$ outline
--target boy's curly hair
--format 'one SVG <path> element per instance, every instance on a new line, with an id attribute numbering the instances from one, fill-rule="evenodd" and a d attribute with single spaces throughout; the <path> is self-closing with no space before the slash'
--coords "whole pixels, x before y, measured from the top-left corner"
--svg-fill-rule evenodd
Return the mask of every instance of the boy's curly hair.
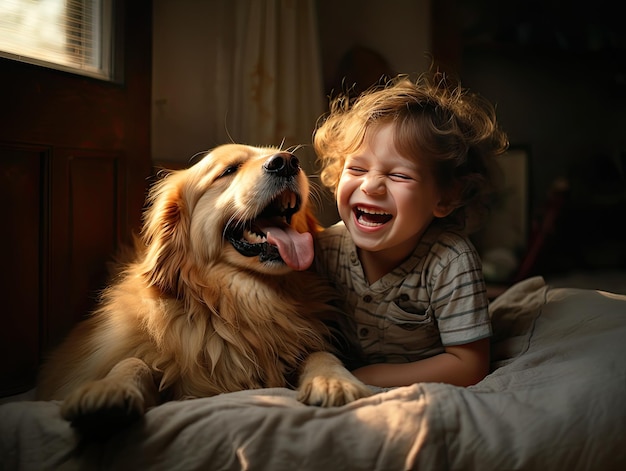
<path id="1" fill-rule="evenodd" d="M 393 123 L 395 148 L 404 158 L 415 159 L 428 165 L 440 189 L 447 197 L 454 210 L 446 219 L 462 227 L 473 226 L 481 221 L 486 213 L 490 194 L 497 188 L 498 168 L 494 159 L 508 149 L 508 139 L 497 123 L 493 105 L 477 94 L 471 94 L 439 73 L 424 75 L 414 82 L 404 76 L 399 76 L 382 85 L 373 87 L 351 102 L 347 95 L 341 95 L 331 100 L 329 112 L 319 120 L 314 135 L 313 144 L 322 168 L 320 175 L 323 184 L 336 191 L 347 155 L 355 152 L 367 138 L 367 134 L 381 125 Z"/>

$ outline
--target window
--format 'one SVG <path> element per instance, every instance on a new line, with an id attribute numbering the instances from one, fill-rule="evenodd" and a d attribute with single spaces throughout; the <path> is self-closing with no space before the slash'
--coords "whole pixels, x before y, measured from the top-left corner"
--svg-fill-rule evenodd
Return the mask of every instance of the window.
<path id="1" fill-rule="evenodd" d="M 0 5 L 0 56 L 21 61 L 108 80 L 113 79 L 112 54 L 112 0 L 1 0 Z"/>

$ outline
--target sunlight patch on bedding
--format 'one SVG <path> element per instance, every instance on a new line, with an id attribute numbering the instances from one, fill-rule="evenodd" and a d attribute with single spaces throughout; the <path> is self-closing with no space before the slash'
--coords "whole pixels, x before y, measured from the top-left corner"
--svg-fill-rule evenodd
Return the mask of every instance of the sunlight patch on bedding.
<path id="1" fill-rule="evenodd" d="M 626 295 L 614 293 L 606 291 L 597 290 L 597 293 L 601 295 L 610 299 L 624 301 L 626 301 Z"/>

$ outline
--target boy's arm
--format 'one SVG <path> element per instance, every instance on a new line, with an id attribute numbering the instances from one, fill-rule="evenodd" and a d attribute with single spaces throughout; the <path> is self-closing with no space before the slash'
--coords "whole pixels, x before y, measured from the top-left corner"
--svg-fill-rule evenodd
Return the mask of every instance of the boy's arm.
<path id="1" fill-rule="evenodd" d="M 383 363 L 368 365 L 357 369 L 352 372 L 356 377 L 366 384 L 381 387 L 395 387 L 404 386 L 419 382 L 439 382 L 462 386 L 468 386 L 478 383 L 489 373 L 490 349 L 490 339 L 486 338 L 468 344 L 445 347 L 445 352 L 429 358 L 415 362 L 394 364 L 388 363 Z"/>

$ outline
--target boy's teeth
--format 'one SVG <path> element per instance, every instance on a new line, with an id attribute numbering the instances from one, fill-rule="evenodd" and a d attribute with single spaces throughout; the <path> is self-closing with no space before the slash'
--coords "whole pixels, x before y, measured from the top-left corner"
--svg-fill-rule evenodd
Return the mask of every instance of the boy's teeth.
<path id="1" fill-rule="evenodd" d="M 364 220 L 362 216 L 361 215 L 358 219 L 359 223 L 365 226 L 368 226 L 373 227 L 383 225 L 380 223 L 371 222 Z"/>
<path id="2" fill-rule="evenodd" d="M 365 208 L 358 207 L 357 209 L 361 212 L 368 214 L 374 214 L 383 215 L 388 214 L 384 211 L 381 211 L 365 209 Z"/>

